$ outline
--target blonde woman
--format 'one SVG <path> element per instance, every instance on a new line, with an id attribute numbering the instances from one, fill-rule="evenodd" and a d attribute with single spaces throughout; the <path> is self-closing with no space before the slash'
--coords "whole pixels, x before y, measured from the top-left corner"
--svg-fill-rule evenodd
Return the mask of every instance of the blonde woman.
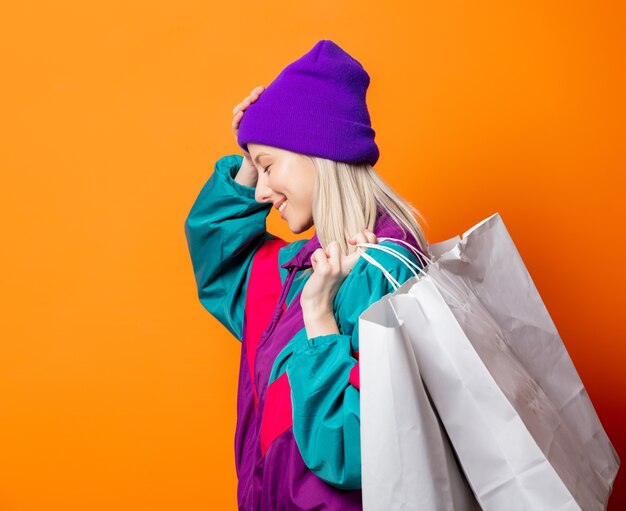
<path id="1" fill-rule="evenodd" d="M 384 183 L 373 168 L 379 155 L 365 99 L 370 77 L 360 63 L 331 40 L 321 40 L 308 52 L 285 68 L 267 88 L 258 87 L 234 109 L 232 126 L 243 155 L 225 155 L 216 162 L 214 172 L 202 188 L 184 224 L 201 304 L 241 342 L 235 447 L 239 510 L 255 511 L 362 510 L 361 487 L 358 338 L 358 316 L 393 288 L 380 269 L 357 254 L 356 243 L 378 243 L 381 236 L 402 239 L 429 256 L 428 244 L 413 214 L 419 212 Z M 266 217 L 274 206 L 294 234 L 316 227 L 312 239 L 288 242 L 266 232 Z M 401 284 L 413 275 L 407 266 L 392 256 L 376 249 L 366 252 L 383 265 Z M 404 245 L 385 240 L 380 243 L 391 247 L 422 267 L 423 263 Z"/>

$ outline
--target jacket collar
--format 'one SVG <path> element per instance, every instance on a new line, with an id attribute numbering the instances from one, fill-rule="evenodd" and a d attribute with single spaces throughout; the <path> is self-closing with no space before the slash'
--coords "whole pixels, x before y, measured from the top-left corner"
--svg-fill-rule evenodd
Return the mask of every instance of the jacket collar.
<path id="1" fill-rule="evenodd" d="M 378 238 L 385 237 L 397 238 L 405 241 L 419 249 L 420 247 L 416 239 L 410 234 L 403 232 L 399 224 L 379 205 L 377 207 L 377 217 L 374 228 L 374 232 Z M 310 258 L 315 250 L 321 247 L 317 233 L 304 244 L 295 256 L 285 263 L 280 266 L 287 269 L 296 268 L 300 270 L 312 267 Z"/>

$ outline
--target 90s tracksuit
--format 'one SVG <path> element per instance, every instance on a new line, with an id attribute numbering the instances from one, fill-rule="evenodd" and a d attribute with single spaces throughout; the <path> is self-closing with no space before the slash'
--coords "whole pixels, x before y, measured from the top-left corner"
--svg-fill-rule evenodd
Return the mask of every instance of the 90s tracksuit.
<path id="1" fill-rule="evenodd" d="M 288 243 L 266 231 L 266 218 L 273 204 L 256 202 L 254 189 L 233 181 L 244 157 L 234 154 L 218 158 L 213 173 L 202 188 L 185 221 L 185 232 L 201 304 L 241 342 L 235 446 L 239 509 L 247 511 L 362 510 L 361 485 L 358 316 L 370 305 L 394 290 L 381 270 L 361 257 L 341 285 L 334 302 L 334 315 L 341 333 L 307 338 L 300 305 L 300 294 L 311 273 L 310 256 L 320 245 L 317 237 Z M 377 236 L 403 239 L 419 249 L 417 241 L 403 231 L 381 207 L 374 231 Z M 414 274 L 395 257 L 379 250 L 367 249 L 368 254 L 379 262 L 402 284 Z M 404 245 L 382 240 L 381 245 L 389 246 L 422 267 L 421 261 Z"/>

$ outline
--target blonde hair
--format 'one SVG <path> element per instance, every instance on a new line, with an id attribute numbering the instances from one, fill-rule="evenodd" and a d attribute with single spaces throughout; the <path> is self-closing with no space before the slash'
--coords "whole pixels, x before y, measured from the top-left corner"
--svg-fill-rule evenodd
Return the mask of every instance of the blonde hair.
<path id="1" fill-rule="evenodd" d="M 395 192 L 390 186 L 386 184 L 369 163 L 352 164 L 306 155 L 313 163 L 316 169 L 313 196 L 312 216 L 319 242 L 324 249 L 330 241 L 337 240 L 345 256 L 357 250 L 355 246 L 348 243 L 348 239 L 356 233 L 366 229 L 373 231 L 376 220 L 377 206 L 380 205 L 399 225 L 404 233 L 411 233 L 417 241 L 422 252 L 431 258 L 429 244 L 414 214 L 428 224 L 419 211 L 408 201 Z"/>

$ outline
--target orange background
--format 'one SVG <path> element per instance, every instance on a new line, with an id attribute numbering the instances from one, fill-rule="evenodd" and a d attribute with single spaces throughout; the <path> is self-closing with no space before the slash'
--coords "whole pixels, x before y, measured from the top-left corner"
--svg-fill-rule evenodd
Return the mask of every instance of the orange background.
<path id="1" fill-rule="evenodd" d="M 372 79 L 367 98 L 381 154 L 376 170 L 427 217 L 426 236 L 433 243 L 459 234 L 495 211 L 500 212 L 560 332 L 617 453 L 626 453 L 623 409 L 626 396 L 624 369 L 624 211 L 625 129 L 624 2 L 414 2 L 371 4 L 359 2 L 74 2 L 54 1 L 5 4 L 0 33 L 3 72 L 1 101 L 2 235 L 2 341 L 0 359 L 0 511 L 131 510 L 135 511 L 237 509 L 233 444 L 240 344 L 199 305 L 183 228 L 185 217 L 218 157 L 240 151 L 231 132 L 232 109 L 258 84 L 268 85 L 280 70 L 325 37 L 335 41 L 364 64 Z M 609 510 L 626 509 L 626 494 L 619 473 Z M 289 240 L 295 239 L 273 210 L 268 230 Z"/>

